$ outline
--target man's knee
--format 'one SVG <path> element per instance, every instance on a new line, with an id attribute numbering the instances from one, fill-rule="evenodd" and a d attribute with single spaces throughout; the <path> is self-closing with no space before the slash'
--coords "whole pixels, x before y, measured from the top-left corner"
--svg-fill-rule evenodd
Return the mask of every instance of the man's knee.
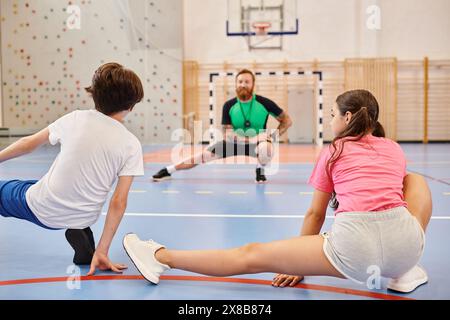
<path id="1" fill-rule="evenodd" d="M 259 143 L 257 147 L 256 148 L 256 152 L 258 159 L 258 160 L 261 165 L 265 165 L 269 164 L 273 157 L 273 150 L 272 143 L 264 141 L 264 142 Z"/>

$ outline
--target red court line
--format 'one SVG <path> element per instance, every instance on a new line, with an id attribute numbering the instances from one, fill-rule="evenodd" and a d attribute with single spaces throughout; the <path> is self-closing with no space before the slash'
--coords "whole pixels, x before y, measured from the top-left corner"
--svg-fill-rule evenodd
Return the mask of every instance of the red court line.
<path id="1" fill-rule="evenodd" d="M 328 292 L 365 297 L 386 300 L 413 300 L 415 299 L 405 297 L 381 293 L 367 291 L 336 287 L 320 285 L 300 283 L 295 286 L 295 288 L 309 290 Z M 234 283 L 247 284 L 264 285 L 271 286 L 271 281 L 267 280 L 232 278 L 211 277 L 191 276 L 161 276 L 160 280 L 173 281 L 188 281 L 211 282 Z M 63 282 L 75 280 L 71 277 L 52 277 L 50 278 L 20 279 L 14 280 L 0 281 L 0 287 L 5 286 L 42 283 Z M 99 281 L 122 280 L 143 280 L 143 276 L 133 275 L 114 275 L 112 276 L 81 276 L 79 280 L 82 281 Z"/>

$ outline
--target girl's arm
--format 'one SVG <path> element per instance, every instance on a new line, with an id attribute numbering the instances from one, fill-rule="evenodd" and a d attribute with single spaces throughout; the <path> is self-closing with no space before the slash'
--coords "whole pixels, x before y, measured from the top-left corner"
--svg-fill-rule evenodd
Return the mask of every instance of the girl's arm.
<path id="1" fill-rule="evenodd" d="M 331 198 L 331 194 L 316 189 L 314 192 L 312 201 L 311 205 L 306 214 L 302 228 L 301 232 L 301 236 L 310 235 L 315 235 L 319 234 L 325 220 L 327 207 L 329 202 Z"/>

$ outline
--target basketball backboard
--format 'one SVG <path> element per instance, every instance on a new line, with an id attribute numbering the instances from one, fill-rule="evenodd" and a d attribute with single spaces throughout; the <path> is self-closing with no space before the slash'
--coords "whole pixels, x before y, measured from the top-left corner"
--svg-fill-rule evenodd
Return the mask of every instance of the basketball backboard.
<path id="1" fill-rule="evenodd" d="M 298 6 L 298 0 L 228 0 L 228 10 L 226 26 L 227 36 L 259 36 L 263 35 L 270 36 L 274 36 L 295 35 L 299 33 Z M 259 27 L 264 25 L 264 31 Z"/>

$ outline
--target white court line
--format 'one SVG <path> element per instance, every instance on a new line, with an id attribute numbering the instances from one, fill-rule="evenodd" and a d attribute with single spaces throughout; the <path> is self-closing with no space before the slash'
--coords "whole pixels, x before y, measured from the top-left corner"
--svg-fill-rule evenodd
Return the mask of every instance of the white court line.
<path id="1" fill-rule="evenodd" d="M 444 196 L 450 196 L 450 192 L 444 192 L 444 194 L 443 192 Z"/>
<path id="2" fill-rule="evenodd" d="M 266 219 L 301 219 L 305 218 L 305 215 L 291 215 L 287 214 L 279 215 L 266 214 L 261 215 L 253 214 L 191 214 L 169 213 L 134 213 L 130 212 L 125 214 L 125 216 L 138 217 L 180 217 L 203 218 L 243 218 Z M 433 216 L 430 220 L 450 220 L 450 216 Z M 335 219 L 335 217 L 327 215 L 325 219 Z M 106 212 L 102 212 L 102 215 L 106 215 Z"/>
<path id="3" fill-rule="evenodd" d="M 229 191 L 228 193 L 232 195 L 244 195 L 249 193 L 246 191 Z M 161 192 L 163 193 L 170 194 L 178 194 L 181 192 L 174 190 L 165 190 Z M 273 192 L 265 192 L 266 195 L 280 195 L 284 194 L 283 192 L 279 192 L 275 191 Z M 130 190 L 130 193 L 146 193 L 149 191 L 145 190 Z M 197 191 L 194 193 L 199 194 L 211 194 L 214 192 L 210 191 Z M 313 192 L 299 192 L 299 195 L 313 195 Z M 444 193 L 444 195 L 450 195 L 450 193 Z M 113 191 L 109 192 L 113 194 Z"/>
<path id="4" fill-rule="evenodd" d="M 282 192 L 271 192 L 267 191 L 269 192 L 263 192 L 267 195 L 281 195 L 284 193 Z"/>
<path id="5" fill-rule="evenodd" d="M 290 219 L 294 218 L 296 219 L 306 217 L 303 215 L 267 215 L 245 214 L 188 214 L 166 213 L 125 213 L 125 216 L 142 217 L 179 217 L 202 218 L 256 218 L 260 219 L 265 218 L 271 218 Z M 327 218 L 333 218 L 335 217 L 327 216 Z M 103 212 L 102 215 L 106 215 L 106 212 Z"/>
<path id="6" fill-rule="evenodd" d="M 244 195 L 249 193 L 246 191 L 230 191 L 227 193 L 234 195 Z M 177 194 L 181 192 L 174 190 L 165 190 L 161 192 L 163 193 L 172 194 Z M 270 195 L 281 195 L 285 193 L 281 192 L 275 191 L 273 192 L 265 192 L 265 194 Z M 130 193 L 146 193 L 149 191 L 145 190 L 130 190 Z M 211 191 L 197 191 L 194 193 L 199 194 L 213 194 L 213 192 Z M 313 192 L 299 192 L 300 195 L 313 195 Z M 450 195 L 450 193 L 448 194 L 445 195 Z M 109 192 L 112 193 L 114 192 Z"/>
<path id="7" fill-rule="evenodd" d="M 129 193 L 146 193 L 149 191 L 145 190 L 130 190 Z M 113 194 L 114 194 L 114 190 L 112 190 L 108 193 Z"/>

